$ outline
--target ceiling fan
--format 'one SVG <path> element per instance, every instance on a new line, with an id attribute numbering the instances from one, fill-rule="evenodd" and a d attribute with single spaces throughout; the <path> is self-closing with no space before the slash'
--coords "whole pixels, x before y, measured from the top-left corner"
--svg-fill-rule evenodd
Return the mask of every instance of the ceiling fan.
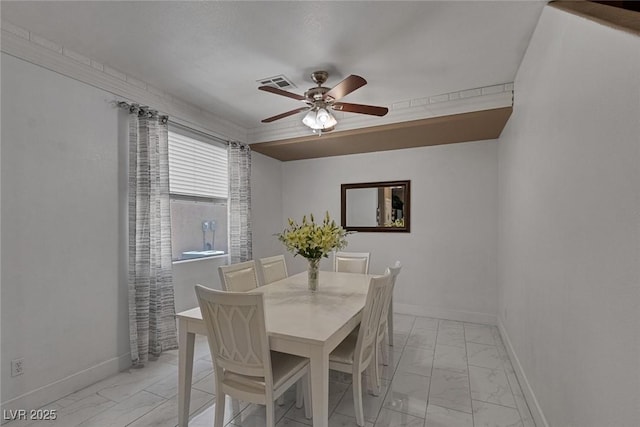
<path id="1" fill-rule="evenodd" d="M 316 133 L 320 134 L 334 130 L 337 121 L 329 110 L 343 111 L 378 116 L 385 116 L 388 112 L 388 108 L 383 107 L 340 102 L 335 102 L 366 84 L 367 80 L 357 75 L 350 75 L 331 89 L 323 86 L 329 76 L 327 71 L 316 71 L 311 74 L 312 79 L 318 86 L 311 88 L 301 95 L 290 92 L 271 86 L 261 86 L 257 89 L 305 102 L 305 106 L 261 120 L 263 124 L 268 123 L 305 111 L 309 111 L 301 121 Z"/>

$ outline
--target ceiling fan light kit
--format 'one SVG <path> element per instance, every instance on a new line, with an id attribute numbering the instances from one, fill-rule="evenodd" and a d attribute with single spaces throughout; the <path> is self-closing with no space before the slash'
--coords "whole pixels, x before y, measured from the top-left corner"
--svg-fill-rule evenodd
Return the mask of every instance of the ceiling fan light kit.
<path id="1" fill-rule="evenodd" d="M 305 102 L 308 106 L 299 108 L 261 120 L 264 124 L 296 114 L 303 111 L 308 111 L 302 120 L 303 124 L 319 135 L 334 130 L 337 123 L 336 118 L 331 114 L 330 110 L 342 111 L 379 116 L 387 115 L 388 108 L 368 105 L 337 102 L 336 101 L 368 83 L 365 79 L 356 75 L 350 75 L 331 89 L 322 86 L 328 78 L 328 71 L 316 71 L 311 74 L 312 79 L 318 86 L 307 90 L 303 96 L 271 86 L 261 86 L 257 89 Z"/>
<path id="2" fill-rule="evenodd" d="M 318 108 L 314 108 L 308 111 L 302 121 L 305 125 L 312 129 L 314 133 L 320 135 L 324 132 L 332 131 L 337 123 L 337 121 L 333 115 L 323 107 Z"/>

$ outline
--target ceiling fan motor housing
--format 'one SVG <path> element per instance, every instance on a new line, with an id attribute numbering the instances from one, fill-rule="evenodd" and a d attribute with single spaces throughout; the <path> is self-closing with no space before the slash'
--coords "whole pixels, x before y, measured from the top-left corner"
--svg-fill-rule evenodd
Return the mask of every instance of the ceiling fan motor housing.
<path id="1" fill-rule="evenodd" d="M 328 78 L 328 73 L 329 72 L 320 70 L 321 71 L 314 71 L 311 75 L 312 80 L 320 86 L 325 83 Z"/>
<path id="2" fill-rule="evenodd" d="M 311 73 L 311 78 L 318 86 L 310 89 L 306 91 L 304 95 L 307 100 L 310 104 L 315 104 L 319 101 L 322 101 L 325 93 L 326 93 L 331 89 L 322 86 L 328 78 L 328 72 L 320 70 Z M 311 105 L 316 106 L 318 105 Z"/>
<path id="3" fill-rule="evenodd" d="M 319 86 L 310 89 L 306 91 L 304 96 L 309 102 L 314 103 L 317 101 L 322 101 L 325 93 L 326 93 L 331 89 L 326 87 Z"/>

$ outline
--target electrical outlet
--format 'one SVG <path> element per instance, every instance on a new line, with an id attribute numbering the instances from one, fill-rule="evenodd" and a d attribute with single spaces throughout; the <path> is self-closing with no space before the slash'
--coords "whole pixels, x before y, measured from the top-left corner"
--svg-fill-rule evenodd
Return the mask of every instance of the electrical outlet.
<path id="1" fill-rule="evenodd" d="M 11 376 L 13 377 L 21 375 L 24 373 L 24 358 L 18 358 L 20 359 L 15 359 L 11 361 Z"/>

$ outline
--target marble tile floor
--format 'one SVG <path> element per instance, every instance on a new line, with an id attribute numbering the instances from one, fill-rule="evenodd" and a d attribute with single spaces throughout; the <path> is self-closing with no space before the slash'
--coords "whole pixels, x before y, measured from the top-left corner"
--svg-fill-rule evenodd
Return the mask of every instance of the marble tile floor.
<path id="1" fill-rule="evenodd" d="M 493 326 L 397 314 L 394 319 L 394 347 L 390 348 L 390 363 L 382 370 L 383 384 L 378 397 L 366 393 L 363 399 L 366 427 L 536 427 L 497 329 Z M 129 369 L 43 407 L 57 410 L 57 419 L 53 421 L 10 421 L 5 427 L 47 426 L 66 427 L 175 427 L 177 423 L 177 349 L 165 353 L 142 369 Z M 190 427 L 212 427 L 214 415 L 214 389 L 213 372 L 206 337 L 197 337 L 191 405 Z M 330 372 L 330 427 L 356 427 L 350 375 Z M 243 403 L 226 398 L 225 425 L 231 427 L 264 427 L 264 406 Z M 285 405 L 276 406 L 277 427 L 308 427 L 312 421 L 305 419 L 303 410 L 294 406 L 295 395 L 292 388 L 285 395 Z"/>

